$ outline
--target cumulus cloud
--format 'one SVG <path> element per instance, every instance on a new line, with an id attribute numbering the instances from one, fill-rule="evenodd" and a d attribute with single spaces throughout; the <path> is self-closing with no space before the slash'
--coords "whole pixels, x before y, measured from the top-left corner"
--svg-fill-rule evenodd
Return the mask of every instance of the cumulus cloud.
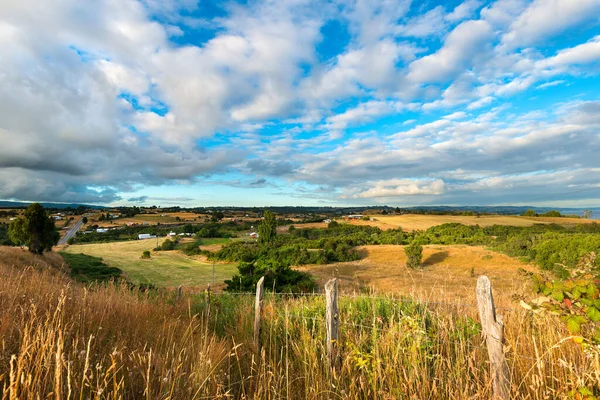
<path id="1" fill-rule="evenodd" d="M 422 84 L 444 82 L 454 77 L 463 69 L 490 38 L 493 32 L 489 24 L 483 20 L 473 21 L 464 22 L 458 26 L 451 32 L 447 36 L 441 49 L 435 53 L 421 58 L 411 63 L 407 77 L 411 81 Z"/>
<path id="2" fill-rule="evenodd" d="M 440 195 L 444 193 L 445 189 L 445 184 L 443 180 L 425 181 L 395 179 L 375 182 L 372 187 L 353 195 L 353 198 L 365 198 L 388 197 L 414 196 L 417 195 Z"/>
<path id="3" fill-rule="evenodd" d="M 527 176 L 550 177 L 539 171 L 552 171 L 558 182 L 581 187 L 597 168 L 599 109 L 595 98 L 562 103 L 544 113 L 535 110 L 535 101 L 509 107 L 514 95 L 547 96 L 554 90 L 537 90 L 559 85 L 565 90 L 578 77 L 597 78 L 600 55 L 600 38 L 594 35 L 600 7 L 596 0 L 499 0 L 486 4 L 478 0 L 465 0 L 454 7 L 419 5 L 410 1 L 347 0 L 325 5 L 315 0 L 267 1 L 222 4 L 219 15 L 208 15 L 201 1 L 101 0 L 83 6 L 75 0 L 47 2 L 21 1 L 0 4 L 0 173 L 0 198 L 52 201 L 106 203 L 125 201 L 136 203 L 162 199 L 143 195 L 145 187 L 199 186 L 199 182 L 244 188 L 287 187 L 297 195 L 324 200 L 344 193 L 347 201 L 409 197 L 456 201 L 469 198 L 467 192 L 524 193 Z M 345 40 L 331 47 L 324 25 L 335 20 Z M 175 195 L 163 201 L 191 203 L 191 197 Z M 575 33 L 558 42 L 547 40 L 567 31 Z"/>
<path id="4" fill-rule="evenodd" d="M 562 32 L 570 27 L 590 20 L 598 22 L 598 15 L 600 12 L 600 3 L 595 0 L 580 0 L 576 1 L 568 0 L 536 0 L 510 25 L 510 30 L 503 35 L 502 41 L 508 48 L 528 46 L 541 40 L 549 38 Z"/>

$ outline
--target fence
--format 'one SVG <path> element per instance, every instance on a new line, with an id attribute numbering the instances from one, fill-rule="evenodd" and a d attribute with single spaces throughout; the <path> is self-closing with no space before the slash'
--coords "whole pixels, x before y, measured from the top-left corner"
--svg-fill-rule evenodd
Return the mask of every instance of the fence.
<path id="1" fill-rule="evenodd" d="M 453 307 L 477 310 L 485 344 L 480 346 L 470 346 L 486 352 L 489 363 L 492 391 L 494 398 L 503 400 L 511 398 L 510 391 L 510 374 L 504 348 L 505 342 L 503 317 L 498 314 L 494 301 L 491 282 L 486 276 L 480 276 L 475 289 L 477 304 L 472 304 L 440 302 L 426 302 L 414 301 L 415 304 L 424 304 L 430 306 L 440 306 L 449 305 Z M 309 321 L 314 324 L 323 324 L 326 332 L 326 342 L 327 360 L 330 369 L 334 371 L 339 367 L 341 358 L 340 333 L 344 328 L 373 329 L 373 326 L 341 321 L 340 316 L 340 298 L 362 298 L 392 300 L 411 302 L 404 299 L 395 299 L 387 297 L 339 294 L 338 279 L 332 279 L 324 285 L 324 293 L 268 293 L 272 296 L 283 297 L 325 297 L 325 318 L 319 318 L 285 314 L 289 318 L 298 318 Z M 264 313 L 265 301 L 264 277 L 257 282 L 254 303 L 253 338 L 254 344 L 259 353 L 263 345 L 261 333 Z M 207 313 L 211 313 L 210 286 L 207 295 Z M 519 354 L 513 356 L 532 360 L 538 363 L 541 359 L 529 357 Z M 233 296 L 252 296 L 248 293 L 227 293 Z M 182 298 L 182 287 L 177 289 L 177 299 Z M 513 310 L 508 307 L 501 310 Z"/>

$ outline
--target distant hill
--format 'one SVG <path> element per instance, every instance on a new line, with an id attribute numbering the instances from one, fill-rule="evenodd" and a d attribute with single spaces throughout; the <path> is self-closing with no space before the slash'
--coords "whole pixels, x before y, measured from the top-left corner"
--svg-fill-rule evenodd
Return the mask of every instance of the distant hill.
<path id="1" fill-rule="evenodd" d="M 57 203 L 41 202 L 40 204 L 45 208 L 63 209 L 66 208 L 77 208 L 81 206 L 88 208 L 97 209 L 103 209 L 107 207 L 100 206 L 83 204 L 75 203 Z M 0 200 L 0 208 L 14 208 L 27 207 L 32 202 L 4 201 Z"/>

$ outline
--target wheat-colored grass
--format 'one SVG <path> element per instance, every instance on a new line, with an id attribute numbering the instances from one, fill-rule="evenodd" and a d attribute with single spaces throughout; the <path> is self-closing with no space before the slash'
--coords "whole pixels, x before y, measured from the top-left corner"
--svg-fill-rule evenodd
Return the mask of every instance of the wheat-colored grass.
<path id="1" fill-rule="evenodd" d="M 140 294 L 123 286 L 85 287 L 70 281 L 54 268 L 15 266 L 0 264 L 0 387 L 2 399 L 247 399 L 489 399 L 492 395 L 485 347 L 478 327 L 476 309 L 453 304 L 450 297 L 438 299 L 440 304 L 425 305 L 421 303 L 386 299 L 341 297 L 340 302 L 340 368 L 334 372 L 329 369 L 325 352 L 324 300 L 320 295 L 294 298 L 266 295 L 263 322 L 263 352 L 257 353 L 252 343 L 252 296 L 214 296 L 209 309 L 202 297 L 189 297 L 177 303 L 170 292 Z M 569 392 L 583 387 L 592 388 L 600 382 L 600 356 L 592 349 L 585 351 L 572 341 L 560 322 L 550 315 L 532 315 L 521 309 L 505 312 L 506 354 L 511 375 L 511 396 L 516 399 L 570 399 Z"/>
<path id="2" fill-rule="evenodd" d="M 554 223 L 564 225 L 570 225 L 582 223 L 589 223 L 593 222 L 592 220 L 572 218 L 557 218 L 535 217 L 529 217 L 502 215 L 486 215 L 478 217 L 474 216 L 436 215 L 405 214 L 403 215 L 371 215 L 378 221 L 350 221 L 351 224 L 377 226 L 384 230 L 402 227 L 404 231 L 425 230 L 431 227 L 447 223 L 460 223 L 466 225 L 473 225 L 488 226 L 497 225 L 522 226 L 526 227 L 536 224 L 543 224 Z"/>
<path id="3" fill-rule="evenodd" d="M 358 261 L 318 265 L 302 266 L 298 268 L 310 272 L 322 284 L 335 276 L 343 282 L 346 291 L 371 292 L 393 295 L 408 295 L 422 299 L 436 299 L 448 296 L 458 301 L 472 297 L 476 280 L 480 275 L 487 275 L 504 300 L 526 293 L 530 290 L 529 280 L 519 274 L 520 269 L 534 271 L 535 267 L 503 254 L 492 251 L 480 246 L 452 245 L 424 245 L 422 267 L 415 269 L 407 268 L 404 246 L 394 245 L 369 245 L 357 247 L 357 251 L 363 256 Z"/>

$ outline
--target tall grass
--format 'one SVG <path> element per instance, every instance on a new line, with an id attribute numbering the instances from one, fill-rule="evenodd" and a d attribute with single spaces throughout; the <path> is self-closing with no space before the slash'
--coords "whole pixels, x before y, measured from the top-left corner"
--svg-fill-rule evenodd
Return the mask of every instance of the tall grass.
<path id="1" fill-rule="evenodd" d="M 306 399 L 489 399 L 491 389 L 487 355 L 474 308 L 441 303 L 431 304 L 372 297 L 340 298 L 341 364 L 337 370 L 329 370 L 325 349 L 324 300 L 321 296 L 293 297 L 266 295 L 264 312 L 263 349 L 259 354 L 252 344 L 253 297 L 241 295 L 213 295 L 207 303 L 205 296 L 191 296 L 178 303 L 170 293 L 141 293 L 119 285 L 87 287 L 70 281 L 61 274 L 50 269 L 38 270 L 0 266 L 0 385 L 3 399 L 51 398 L 56 399 L 199 399 L 203 398 Z M 600 360 L 597 351 L 587 350 L 571 341 L 559 321 L 550 316 L 532 315 L 522 309 L 505 312 L 507 351 L 514 398 L 529 399 L 569 398 L 571 391 L 583 388 L 600 391 Z"/>

